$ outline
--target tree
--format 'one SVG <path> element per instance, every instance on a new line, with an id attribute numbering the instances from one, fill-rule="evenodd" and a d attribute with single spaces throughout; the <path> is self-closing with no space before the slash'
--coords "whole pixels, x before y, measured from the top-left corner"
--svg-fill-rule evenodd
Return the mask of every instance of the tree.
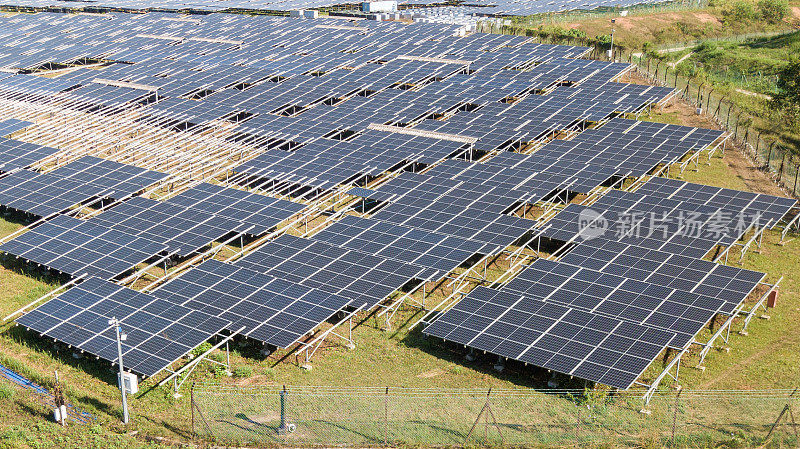
<path id="1" fill-rule="evenodd" d="M 781 70 L 778 76 L 777 88 L 778 92 L 773 97 L 772 103 L 774 107 L 781 110 L 785 115 L 791 125 L 797 127 L 797 121 L 800 117 L 800 58 L 796 58 Z"/>

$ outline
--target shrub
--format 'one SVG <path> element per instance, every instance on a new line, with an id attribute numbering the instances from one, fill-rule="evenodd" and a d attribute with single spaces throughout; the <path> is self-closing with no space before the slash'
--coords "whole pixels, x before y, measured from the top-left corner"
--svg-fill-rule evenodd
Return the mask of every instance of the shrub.
<path id="1" fill-rule="evenodd" d="M 212 345 L 208 342 L 204 342 L 190 352 L 193 358 L 201 355 L 210 349 L 211 349 Z"/>
<path id="2" fill-rule="evenodd" d="M 237 378 L 248 378 L 252 376 L 253 374 L 253 370 L 251 367 L 247 366 L 239 366 L 233 370 L 233 376 Z"/>
<path id="3" fill-rule="evenodd" d="M 784 19 L 789 13 L 789 6 L 787 0 L 759 0 L 758 5 L 759 12 L 764 19 L 770 22 L 778 22 Z"/>
<path id="4" fill-rule="evenodd" d="M 734 20 L 738 21 L 751 20 L 755 20 L 757 16 L 756 11 L 754 5 L 750 2 L 745 0 L 741 0 L 734 3 L 730 11 L 726 11 L 726 15 L 728 15 Z"/>

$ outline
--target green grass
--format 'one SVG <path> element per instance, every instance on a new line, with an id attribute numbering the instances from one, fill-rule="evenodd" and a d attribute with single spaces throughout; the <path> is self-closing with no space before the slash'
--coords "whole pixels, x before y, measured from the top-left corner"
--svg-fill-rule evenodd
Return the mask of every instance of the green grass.
<path id="1" fill-rule="evenodd" d="M 790 60 L 800 54 L 800 32 L 794 32 L 789 34 L 748 40 L 744 42 L 734 41 L 707 42 L 686 51 L 666 54 L 668 60 L 677 61 L 691 50 L 691 55 L 676 66 L 677 73 L 692 80 L 698 85 L 704 85 L 706 90 L 712 86 L 715 94 L 723 96 L 749 117 L 756 132 L 760 132 L 765 141 L 777 140 L 785 146 L 796 152 L 800 151 L 800 128 L 795 123 L 785 121 L 770 103 L 769 97 L 777 93 L 777 76 L 782 69 L 787 66 Z"/>
<path id="2" fill-rule="evenodd" d="M 466 362 L 462 348 L 422 337 L 418 330 L 410 331 L 407 326 L 420 316 L 414 308 L 404 308 L 395 320 L 394 330 L 382 331 L 383 321 L 361 315 L 353 332 L 357 347 L 350 351 L 334 339 L 316 354 L 311 372 L 300 369 L 294 356 L 281 351 L 264 359 L 253 345 L 232 344 L 231 363 L 238 377 L 227 378 L 207 363 L 199 367 L 190 380 L 239 384 L 374 386 L 438 388 L 544 388 L 549 377 L 549 373 L 512 363 L 501 374 L 491 369 L 496 358 L 482 355 L 474 362 Z M 65 447 L 93 446 L 98 440 L 111 448 L 142 443 L 124 435 L 119 420 L 121 413 L 114 372 L 106 362 L 72 358 L 72 351 L 6 323 L 0 329 L 0 362 L 43 385 L 49 385 L 56 369 L 65 385 L 68 401 L 99 418 L 91 433 L 61 428 L 48 422 L 49 411 L 25 394 L 16 394 L 11 398 L 0 398 L 0 447 L 48 447 L 46 441 L 64 441 Z M 791 388 L 800 380 L 800 334 L 795 330 L 800 319 L 800 287 L 796 273 L 800 260 L 800 240 L 793 240 L 785 246 L 778 246 L 776 232 L 769 232 L 760 255 L 752 252 L 745 259 L 744 267 L 768 272 L 770 281 L 786 275 L 782 284 L 779 308 L 770 311 L 770 321 L 758 319 L 751 323 L 749 336 L 732 335 L 731 352 L 712 351 L 707 359 L 705 372 L 683 368 L 680 382 L 688 389 L 717 388 Z M 139 430 L 142 434 L 185 440 L 190 436 L 188 397 L 173 398 L 169 387 L 156 387 L 154 379 L 142 383 L 141 392 L 131 399 L 132 422 L 125 431 Z M 3 316 L 37 298 L 56 286 L 52 280 L 29 273 L 12 263 L 6 263 L 0 270 L 0 285 L 3 289 L 0 312 Z M 746 183 L 733 172 L 724 159 L 715 156 L 708 167 L 701 164 L 699 172 L 686 171 L 685 180 L 740 189 L 746 188 Z M 8 235 L 21 225 L 0 220 L 0 229 Z M 583 382 L 564 378 L 561 387 L 583 388 Z M 685 359 L 684 367 L 691 367 L 697 356 L 696 350 Z M 679 121 L 677 116 L 663 115 L 651 117 L 664 121 Z M 646 374 L 651 378 L 660 369 L 657 362 Z"/>
<path id="3" fill-rule="evenodd" d="M 776 94 L 777 75 L 800 50 L 800 31 L 785 35 L 755 39 L 745 42 L 730 41 L 706 42 L 694 48 L 690 57 L 681 62 L 677 67 L 679 74 L 704 76 L 707 81 L 729 88 L 738 88 L 767 95 Z M 670 58 L 675 60 L 683 56 L 676 54 Z"/>

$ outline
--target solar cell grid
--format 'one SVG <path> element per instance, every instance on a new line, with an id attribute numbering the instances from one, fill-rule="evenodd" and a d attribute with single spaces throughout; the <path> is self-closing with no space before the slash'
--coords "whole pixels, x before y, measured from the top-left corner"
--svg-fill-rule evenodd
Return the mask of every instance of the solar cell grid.
<path id="1" fill-rule="evenodd" d="M 742 214 L 751 217 L 761 216 L 761 226 L 774 227 L 797 203 L 794 199 L 714 187 L 690 183 L 673 179 L 653 177 L 636 192 L 645 195 L 657 196 L 690 203 L 710 206 L 728 211 L 733 219 Z"/>
<path id="2" fill-rule="evenodd" d="M 673 338 L 672 333 L 615 319 L 522 295 L 478 286 L 460 302 L 424 329 L 424 333 L 495 354 L 622 389 L 628 389 Z"/>
<path id="3" fill-rule="evenodd" d="M 117 318 L 128 337 L 122 343 L 123 361 L 125 369 L 147 376 L 155 375 L 225 328 L 228 321 L 96 278 L 91 277 L 16 320 L 18 324 L 97 356 L 113 363 L 117 363 L 118 353 L 115 331 L 107 322 L 112 318 Z"/>
<path id="4" fill-rule="evenodd" d="M 0 138 L 0 171 L 7 172 L 19 168 L 25 168 L 50 156 L 57 153 L 58 149 L 12 139 Z"/>
<path id="5" fill-rule="evenodd" d="M 363 306 L 368 310 L 380 303 L 411 280 L 423 273 L 423 268 L 387 258 L 358 251 L 331 245 L 322 241 L 302 238 L 284 234 L 235 262 L 237 266 L 244 267 L 289 281 L 348 298 L 354 308 Z"/>
<path id="6" fill-rule="evenodd" d="M 106 227 L 98 223 L 65 216 L 59 216 L 28 231 L 0 246 L 2 251 L 74 276 L 86 274 L 104 279 L 111 279 L 127 271 L 167 249 L 164 244 Z"/>
<path id="7" fill-rule="evenodd" d="M 279 279 L 241 266 L 237 266 L 210 259 L 197 266 L 153 291 L 152 295 L 229 321 L 228 330 L 235 331 L 244 326 L 242 334 L 253 339 L 282 348 L 290 346 L 347 305 L 353 303 L 350 299 L 318 290 L 284 279 Z"/>
<path id="8" fill-rule="evenodd" d="M 743 301 L 765 277 L 764 273 L 718 264 L 700 259 L 682 256 L 599 238 L 584 241 L 559 260 L 561 262 L 675 289 L 691 292 L 722 300 L 726 302 L 720 311 L 731 315 Z"/>
<path id="9" fill-rule="evenodd" d="M 675 337 L 669 342 L 669 346 L 680 349 L 691 343 L 695 336 L 724 306 L 723 300 L 703 296 L 699 294 L 677 290 L 662 286 L 567 264 L 538 258 L 501 289 L 529 297 L 543 300 L 635 323 L 675 332 Z"/>
<path id="10" fill-rule="evenodd" d="M 430 232 L 371 219 L 352 216 L 348 216 L 327 227 L 312 237 L 313 240 L 323 241 L 331 244 L 431 269 L 423 271 L 417 275 L 422 279 L 438 279 L 443 275 L 452 271 L 481 250 L 483 246 L 481 243 L 452 236 Z"/>
<path id="11" fill-rule="evenodd" d="M 0 136 L 7 136 L 11 134 L 21 130 L 33 124 L 34 123 L 26 121 L 15 119 L 5 119 L 0 121 Z"/>
<path id="12" fill-rule="evenodd" d="M 203 183 L 165 201 L 159 201 L 137 197 L 109 209 L 93 219 L 109 227 L 135 235 L 163 241 L 171 251 L 183 256 L 194 253 L 199 249 L 232 233 L 245 233 L 260 235 L 267 232 L 275 226 L 305 208 L 304 205 L 229 188 Z"/>

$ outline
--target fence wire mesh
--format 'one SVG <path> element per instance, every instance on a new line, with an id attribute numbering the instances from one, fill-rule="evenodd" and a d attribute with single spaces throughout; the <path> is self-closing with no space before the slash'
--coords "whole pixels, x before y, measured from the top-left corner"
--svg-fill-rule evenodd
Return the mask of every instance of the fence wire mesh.
<path id="1" fill-rule="evenodd" d="M 800 412 L 800 401 L 787 390 L 753 391 L 690 391 L 657 393 L 646 407 L 640 393 L 589 393 L 561 390 L 435 390 L 396 388 L 358 388 L 196 385 L 191 389 L 192 431 L 198 439 L 221 444 L 301 446 L 395 446 L 399 445 L 556 446 L 594 444 L 680 447 L 728 444 L 797 447 L 799 429 L 794 419 Z"/>
<path id="2" fill-rule="evenodd" d="M 731 134 L 733 142 L 743 150 L 757 166 L 771 175 L 777 184 L 796 197 L 800 196 L 800 148 L 789 148 L 782 145 L 775 136 L 758 130 L 755 125 L 756 119 L 740 108 L 724 93 L 716 91 L 711 84 L 699 84 L 685 76 L 678 74 L 668 61 L 643 53 L 615 47 L 614 52 L 614 60 L 631 63 L 638 68 L 639 72 L 655 83 L 675 88 L 679 96 L 713 118 L 720 126 Z M 593 48 L 588 57 L 594 59 L 607 59 L 607 47 L 585 37 L 565 35 L 539 35 L 537 30 L 517 25 L 506 26 L 495 24 L 483 31 L 508 34 L 533 36 L 536 40 L 543 43 L 588 46 Z M 726 37 L 718 40 L 743 42 L 760 37 L 776 36 L 792 32 L 791 30 L 772 33 L 760 33 Z M 702 42 L 686 42 L 688 47 Z"/>
<path id="3" fill-rule="evenodd" d="M 754 127 L 754 118 L 730 101 L 722 94 L 714 90 L 713 86 L 698 84 L 679 74 L 665 61 L 648 57 L 644 54 L 621 51 L 616 54 L 618 59 L 626 60 L 635 65 L 642 73 L 653 81 L 676 89 L 681 97 L 704 113 L 714 118 L 716 122 L 730 133 L 733 139 L 758 167 L 770 173 L 777 183 L 794 196 L 800 195 L 800 153 L 785 147 L 775 140 L 766 140 L 761 137 L 763 133 Z"/>

